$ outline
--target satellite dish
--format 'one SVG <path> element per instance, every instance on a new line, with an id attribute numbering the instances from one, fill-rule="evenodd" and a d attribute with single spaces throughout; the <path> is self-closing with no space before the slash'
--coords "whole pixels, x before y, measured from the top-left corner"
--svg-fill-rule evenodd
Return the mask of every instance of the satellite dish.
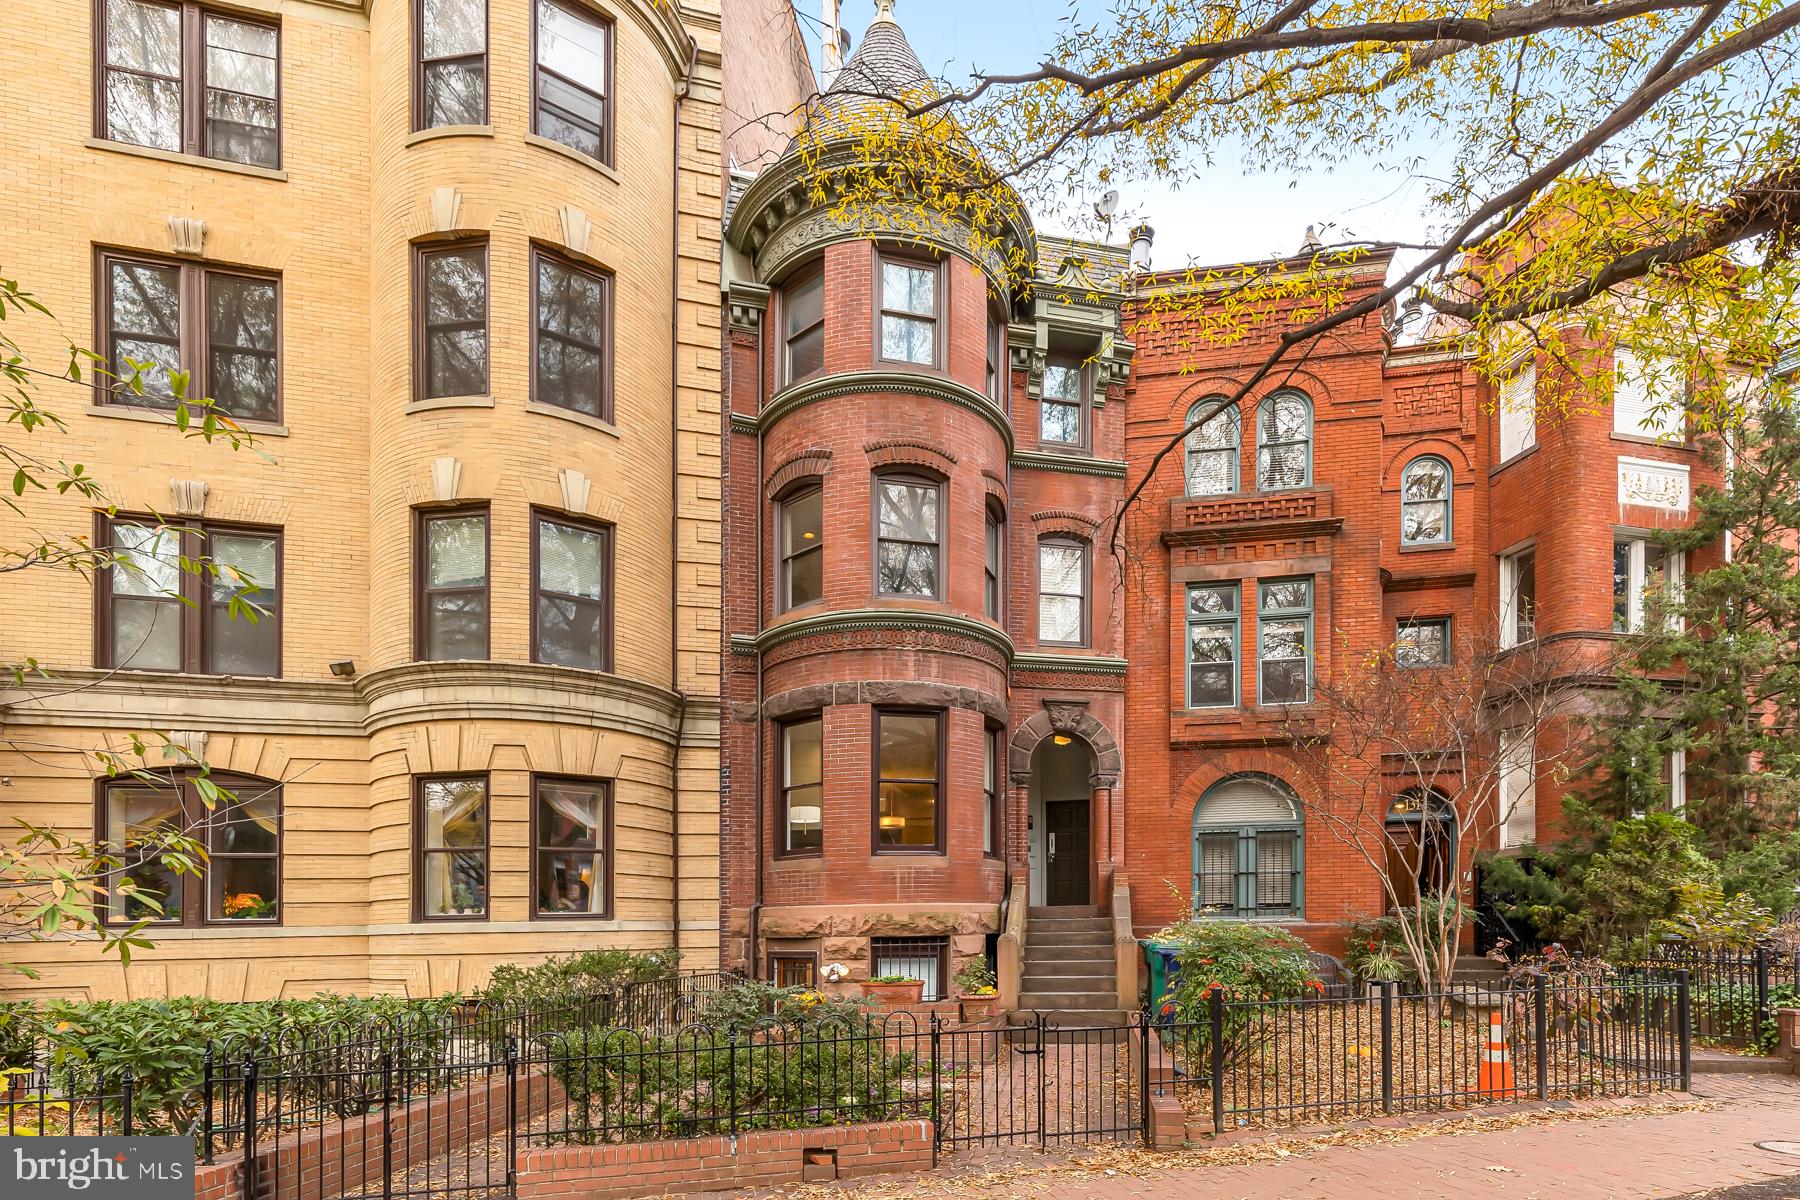
<path id="1" fill-rule="evenodd" d="M 1116 212 L 1118 208 L 1120 196 L 1117 190 L 1108 189 L 1093 206 L 1096 216 L 1104 222 L 1109 222 Z"/>

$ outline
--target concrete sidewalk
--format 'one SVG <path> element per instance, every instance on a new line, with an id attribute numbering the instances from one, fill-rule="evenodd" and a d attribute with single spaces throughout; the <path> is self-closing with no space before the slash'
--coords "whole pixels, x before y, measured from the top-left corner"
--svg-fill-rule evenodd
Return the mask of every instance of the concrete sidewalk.
<path id="1" fill-rule="evenodd" d="M 1389 1142 L 1305 1148 L 1291 1141 L 1268 1147 L 1239 1146 L 1204 1159 L 1205 1149 L 1164 1155 L 1135 1151 L 1101 1153 L 1083 1161 L 1025 1163 L 986 1173 L 954 1165 L 937 1174 L 791 1189 L 789 1195 L 861 1197 L 865 1200 L 1037 1200 L 1121 1200 L 1126 1197 L 1212 1197 L 1252 1200 L 1397 1200 L 1479 1197 L 1596 1200 L 1684 1197 L 1792 1175 L 1800 1196 L 1800 1158 L 1759 1149 L 1758 1140 L 1800 1141 L 1800 1079 L 1786 1076 L 1700 1076 L 1691 1097 L 1669 1099 L 1712 1101 L 1701 1108 L 1599 1115 L 1592 1110 L 1505 1128 L 1457 1131 L 1459 1122 L 1447 1121 Z M 1749 1197 L 1785 1195 L 1780 1189 L 1739 1193 Z"/>

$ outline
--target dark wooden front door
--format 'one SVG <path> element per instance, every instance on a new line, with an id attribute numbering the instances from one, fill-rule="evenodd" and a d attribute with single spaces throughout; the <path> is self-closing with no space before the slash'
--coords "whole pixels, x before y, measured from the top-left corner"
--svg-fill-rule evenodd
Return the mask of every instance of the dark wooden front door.
<path id="1" fill-rule="evenodd" d="M 1049 906 L 1090 904 L 1089 885 L 1089 802 L 1084 799 L 1048 802 L 1045 813 L 1049 853 L 1045 901 Z"/>

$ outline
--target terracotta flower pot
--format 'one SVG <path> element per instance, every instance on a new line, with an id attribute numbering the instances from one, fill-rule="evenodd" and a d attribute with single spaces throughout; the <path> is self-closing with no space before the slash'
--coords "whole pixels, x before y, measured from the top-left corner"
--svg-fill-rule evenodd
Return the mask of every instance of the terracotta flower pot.
<path id="1" fill-rule="evenodd" d="M 962 1019 L 967 1024 L 980 1023 L 989 1020 L 998 1004 L 998 993 L 966 994 L 959 996 Z"/>
<path id="2" fill-rule="evenodd" d="M 923 980 L 883 983 L 864 980 L 859 983 L 865 995 L 878 1002 L 884 1009 L 893 1010 L 919 1006 L 922 1002 Z"/>

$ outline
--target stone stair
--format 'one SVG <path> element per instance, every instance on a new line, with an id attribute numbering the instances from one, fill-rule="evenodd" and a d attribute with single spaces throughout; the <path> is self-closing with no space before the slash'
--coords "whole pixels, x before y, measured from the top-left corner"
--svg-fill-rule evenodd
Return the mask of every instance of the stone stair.
<path id="1" fill-rule="evenodd" d="M 1014 1023 L 1032 1023 L 1041 1014 L 1047 1022 L 1065 1027 L 1121 1025 L 1127 1014 L 1117 1006 L 1112 920 L 1091 906 L 1032 907 L 1028 912 L 1019 1006 L 1013 1015 Z"/>

